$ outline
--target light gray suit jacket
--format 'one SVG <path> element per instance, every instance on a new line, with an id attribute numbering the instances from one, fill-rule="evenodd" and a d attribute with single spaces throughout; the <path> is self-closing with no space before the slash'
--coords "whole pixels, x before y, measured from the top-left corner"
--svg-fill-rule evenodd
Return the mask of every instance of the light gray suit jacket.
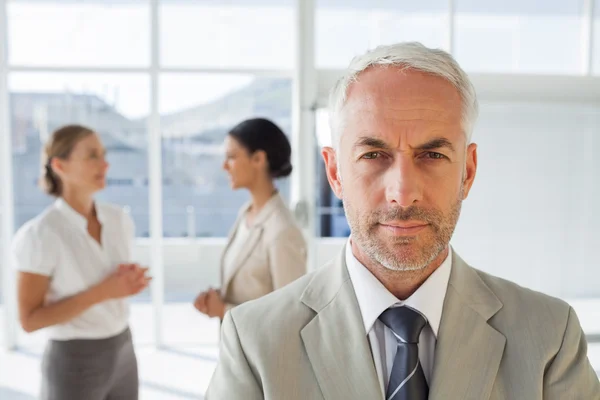
<path id="1" fill-rule="evenodd" d="M 600 399 L 600 383 L 587 358 L 587 343 L 575 313 L 569 305 L 560 300 L 523 288 L 512 283 L 471 268 L 453 252 L 453 266 L 444 305 L 437 345 L 429 399 L 438 400 L 536 400 L 596 400 Z M 226 317 L 223 324 L 220 360 L 206 395 L 208 400 L 252 400 L 256 399 L 315 400 L 383 399 L 371 352 L 353 287 L 347 271 L 343 250 L 335 261 L 279 291 L 234 309 Z"/>
<path id="2" fill-rule="evenodd" d="M 230 233 L 228 242 L 221 259 L 221 293 L 228 311 L 234 306 L 265 295 L 288 284 L 306 273 L 307 247 L 306 242 L 301 231 L 298 227 L 291 212 L 279 194 L 275 194 L 264 206 L 256 216 L 251 227 L 247 240 L 237 254 L 233 254 L 233 268 L 225 269 L 224 263 L 225 255 L 230 249 L 230 245 L 241 223 L 244 223 L 245 213 L 251 203 L 243 206 Z"/>

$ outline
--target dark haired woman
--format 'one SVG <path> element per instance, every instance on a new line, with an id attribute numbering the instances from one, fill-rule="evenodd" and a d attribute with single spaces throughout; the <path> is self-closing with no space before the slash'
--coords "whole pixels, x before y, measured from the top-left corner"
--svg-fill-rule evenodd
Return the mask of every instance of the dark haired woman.
<path id="1" fill-rule="evenodd" d="M 282 130 L 269 120 L 259 118 L 243 121 L 231 130 L 225 140 L 226 158 L 223 167 L 228 174 L 233 189 L 247 189 L 251 195 L 251 201 L 242 207 L 230 234 L 228 242 L 221 260 L 221 290 L 211 289 L 198 295 L 194 304 L 199 311 L 211 317 L 223 318 L 226 311 L 239 304 L 258 298 L 284 286 L 306 273 L 306 262 L 307 252 L 305 239 L 295 222 L 292 214 L 279 194 L 274 183 L 275 179 L 289 176 L 292 170 L 290 143 Z"/>
<path id="2" fill-rule="evenodd" d="M 49 340 L 45 350 L 42 365 L 42 393 L 40 398 L 44 400 L 102 400 L 138 398 L 138 375 L 137 364 L 128 323 L 128 307 L 125 298 L 140 292 L 149 284 L 145 269 L 130 262 L 134 230 L 133 222 L 120 207 L 94 202 L 94 194 L 104 188 L 108 164 L 105 159 L 105 150 L 97 134 L 92 129 L 70 124 L 55 131 L 43 149 L 41 186 L 46 192 L 58 199 L 39 215 L 25 224 L 16 234 L 13 244 L 13 250 L 19 271 L 18 282 L 18 299 L 20 324 L 27 333 L 48 327 Z"/>

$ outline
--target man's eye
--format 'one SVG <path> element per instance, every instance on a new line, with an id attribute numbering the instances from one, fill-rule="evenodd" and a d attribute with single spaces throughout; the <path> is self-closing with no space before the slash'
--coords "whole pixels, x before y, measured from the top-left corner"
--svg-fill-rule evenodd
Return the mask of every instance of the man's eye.
<path id="1" fill-rule="evenodd" d="M 378 152 L 370 152 L 363 155 L 362 158 L 367 159 L 376 159 L 376 158 L 380 157 L 380 153 Z"/>
<path id="2" fill-rule="evenodd" d="M 435 152 L 427 152 L 426 155 L 427 158 L 434 159 L 444 159 L 445 157 L 443 154 Z"/>

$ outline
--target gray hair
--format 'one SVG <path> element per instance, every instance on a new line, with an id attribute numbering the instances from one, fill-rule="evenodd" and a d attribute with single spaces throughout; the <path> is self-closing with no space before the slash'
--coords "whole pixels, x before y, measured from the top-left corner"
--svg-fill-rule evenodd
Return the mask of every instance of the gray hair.
<path id="1" fill-rule="evenodd" d="M 342 126 L 341 114 L 347 98 L 348 89 L 351 84 L 358 81 L 359 74 L 373 66 L 396 66 L 402 69 L 411 69 L 431 74 L 445 79 L 458 90 L 463 103 L 463 109 L 462 124 L 467 144 L 470 143 L 473 128 L 478 115 L 478 102 L 474 87 L 466 74 L 450 54 L 442 50 L 428 48 L 417 42 L 405 42 L 396 44 L 380 46 L 354 58 L 344 74 L 336 83 L 330 92 L 329 103 L 329 120 L 332 138 L 332 147 L 338 148 Z"/>

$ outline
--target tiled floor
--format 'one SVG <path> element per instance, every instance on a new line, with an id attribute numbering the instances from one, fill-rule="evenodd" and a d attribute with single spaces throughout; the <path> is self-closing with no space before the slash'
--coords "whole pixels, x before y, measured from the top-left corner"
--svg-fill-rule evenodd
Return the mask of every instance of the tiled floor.
<path id="1" fill-rule="evenodd" d="M 159 350 L 146 343 L 151 342 L 153 330 L 150 305 L 146 304 L 134 304 L 132 308 L 132 327 L 135 337 L 140 373 L 142 400 L 179 400 L 202 399 L 216 364 L 217 354 L 218 322 L 202 317 L 185 303 L 171 303 L 164 307 L 165 340 L 173 345 Z M 44 338 L 39 334 L 26 337 L 27 346 L 16 351 L 10 352 L 0 351 L 0 400 L 35 400 L 40 380 L 40 361 Z M 600 336 L 600 301 L 571 301 L 579 315 L 582 325 L 588 334 Z M 590 343 L 588 355 L 595 369 L 600 373 L 600 343 Z"/>

